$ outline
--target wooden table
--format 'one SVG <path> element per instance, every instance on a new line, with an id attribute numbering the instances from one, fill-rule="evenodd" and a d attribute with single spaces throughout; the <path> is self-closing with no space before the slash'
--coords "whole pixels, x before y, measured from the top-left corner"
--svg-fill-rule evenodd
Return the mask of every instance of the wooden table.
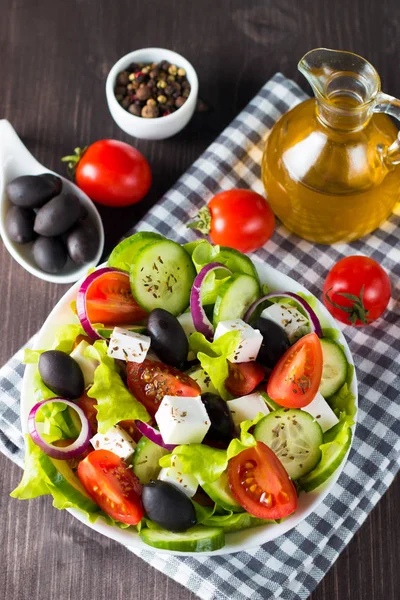
<path id="1" fill-rule="evenodd" d="M 84 0 L 56 1 L 2 0 L 0 4 L 0 117 L 9 119 L 32 153 L 48 168 L 63 172 L 60 157 L 70 153 L 72 149 L 102 138 L 116 138 L 134 143 L 150 161 L 155 182 L 146 200 L 126 210 L 100 208 L 106 231 L 106 252 L 153 205 L 274 73 L 279 70 L 305 85 L 295 68 L 298 60 L 310 48 L 322 46 L 352 50 L 368 58 L 380 73 L 385 91 L 400 98 L 400 75 L 397 33 L 400 22 L 400 7 L 396 1 L 357 0 L 342 2 L 259 0 L 253 3 L 238 0 L 168 1 L 143 0 L 95 1 Z M 79 600 L 88 598 L 120 600 L 133 597 L 142 600 L 189 600 L 196 596 L 141 561 L 123 547 L 82 526 L 70 515 L 53 509 L 48 497 L 25 503 L 7 497 L 20 478 L 21 470 L 0 454 L 1 483 L 0 510 L 0 537 L 2 544 L 0 575 L 0 596 L 8 600 Z M 212 105 L 212 113 L 197 114 L 185 130 L 170 140 L 158 142 L 134 141 L 122 133 L 112 121 L 105 102 L 104 81 L 111 65 L 129 50 L 146 46 L 161 46 L 179 51 L 193 63 L 199 75 L 201 97 Z M 312 595 L 312 600 L 396 600 L 399 596 L 400 482 L 398 478 Z M 0 361 L 2 365 L 42 324 L 49 311 L 68 288 L 36 280 L 12 260 L 1 243 L 0 252 L 2 319 L 2 343 L 0 347 Z"/>

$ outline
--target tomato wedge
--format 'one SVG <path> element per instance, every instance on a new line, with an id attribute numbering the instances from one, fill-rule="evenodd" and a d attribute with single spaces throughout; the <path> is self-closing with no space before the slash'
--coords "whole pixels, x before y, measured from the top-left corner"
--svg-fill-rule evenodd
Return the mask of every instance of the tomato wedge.
<path id="1" fill-rule="evenodd" d="M 265 377 L 265 373 L 262 366 L 255 362 L 232 363 L 228 361 L 229 365 L 229 375 L 225 382 L 226 389 L 234 396 L 241 396 L 249 394 L 258 386 Z"/>
<path id="2" fill-rule="evenodd" d="M 307 406 L 313 399 L 318 391 L 321 382 L 323 363 L 323 358 L 321 346 L 318 336 L 314 333 L 310 333 L 303 337 L 287 350 L 275 366 L 270 376 L 267 386 L 267 392 L 270 398 L 283 407 L 292 408 L 301 408 Z"/>
<path id="3" fill-rule="evenodd" d="M 93 436 L 97 433 L 98 426 L 97 417 L 97 408 L 96 410 L 97 400 L 94 398 L 90 398 L 85 391 L 83 394 L 76 402 L 80 407 L 83 411 L 85 415 L 89 422 L 90 428 Z"/>
<path id="4" fill-rule="evenodd" d="M 134 473 L 125 464 L 119 456 L 107 450 L 95 450 L 79 463 L 77 474 L 86 491 L 93 500 L 99 505 L 101 509 L 114 519 L 126 524 L 135 525 L 142 519 L 144 512 L 141 500 L 142 487 Z"/>
<path id="5" fill-rule="evenodd" d="M 286 517 L 294 512 L 297 507 L 297 495 L 295 487 L 282 464 L 272 450 L 262 442 L 257 442 L 257 446 L 246 449 L 229 461 L 228 470 L 228 480 L 233 495 L 245 510 L 258 518 L 275 520 Z"/>
<path id="6" fill-rule="evenodd" d="M 127 362 L 127 379 L 128 387 L 137 400 L 138 400 L 144 405 L 151 416 L 155 415 L 162 400 L 165 395 L 191 397 L 199 396 L 201 392 L 199 385 L 186 374 L 175 368 L 158 361 L 154 361 L 146 358 L 142 363 Z"/>
<path id="7" fill-rule="evenodd" d="M 133 297 L 130 288 L 129 277 L 127 273 L 114 271 L 116 272 L 107 272 L 95 279 L 90 286 L 86 294 L 86 303 L 87 315 L 91 323 L 101 323 L 108 326 L 127 324 L 131 325 L 146 318 L 148 314 L 143 308 L 139 306 Z"/>

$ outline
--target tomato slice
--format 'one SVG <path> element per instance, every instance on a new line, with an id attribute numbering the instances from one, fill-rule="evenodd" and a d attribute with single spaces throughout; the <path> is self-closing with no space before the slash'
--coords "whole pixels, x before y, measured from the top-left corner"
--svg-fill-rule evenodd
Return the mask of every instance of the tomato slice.
<path id="1" fill-rule="evenodd" d="M 262 442 L 257 442 L 257 446 L 246 449 L 229 461 L 228 470 L 228 479 L 232 493 L 236 499 L 247 512 L 261 519 L 278 519 L 286 517 L 294 512 L 297 507 L 297 495 L 295 487 L 282 464 L 272 450 Z"/>
<path id="2" fill-rule="evenodd" d="M 265 373 L 262 366 L 255 362 L 232 363 L 228 361 L 229 365 L 229 375 L 225 382 L 226 389 L 234 396 L 242 396 L 251 393 L 265 377 Z"/>
<path id="3" fill-rule="evenodd" d="M 134 299 L 131 292 L 128 274 L 123 272 L 108 272 L 96 278 L 90 286 L 86 293 L 86 308 L 88 317 L 91 323 L 101 323 L 108 326 L 133 324 L 144 319 L 148 314 Z"/>
<path id="4" fill-rule="evenodd" d="M 142 437 L 144 437 L 142 435 L 138 430 L 134 420 L 123 420 L 118 423 L 118 425 L 128 433 L 137 444 Z"/>
<path id="5" fill-rule="evenodd" d="M 128 387 L 137 400 L 138 400 L 144 405 L 151 416 L 154 416 L 157 411 L 162 400 L 165 395 L 191 397 L 199 396 L 201 392 L 199 385 L 194 380 L 184 373 L 173 367 L 158 361 L 153 361 L 149 359 L 145 359 L 142 363 L 128 362 L 127 367 L 127 379 Z"/>
<path id="6" fill-rule="evenodd" d="M 144 510 L 141 501 L 142 487 L 134 473 L 125 464 L 119 456 L 107 450 L 95 450 L 79 463 L 77 474 L 86 491 L 93 500 L 99 505 L 101 509 L 114 519 L 126 524 L 135 525 L 140 522 L 144 514 Z"/>
<path id="7" fill-rule="evenodd" d="M 90 428 L 93 435 L 97 433 L 98 426 L 97 417 L 97 408 L 96 410 L 97 400 L 94 398 L 90 398 L 85 391 L 82 396 L 76 401 L 77 403 L 83 411 L 85 415 L 89 422 Z"/>
<path id="8" fill-rule="evenodd" d="M 314 333 L 310 333 L 303 337 L 287 350 L 275 366 L 270 376 L 267 386 L 267 392 L 271 399 L 281 406 L 291 408 L 301 408 L 307 406 L 313 399 L 318 391 L 321 382 L 323 363 L 323 358 L 321 346 L 318 336 Z"/>

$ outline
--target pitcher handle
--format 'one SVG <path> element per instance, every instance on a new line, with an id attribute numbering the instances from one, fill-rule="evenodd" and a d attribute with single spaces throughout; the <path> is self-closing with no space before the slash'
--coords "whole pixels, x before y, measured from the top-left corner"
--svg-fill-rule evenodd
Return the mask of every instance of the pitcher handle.
<path id="1" fill-rule="evenodd" d="M 375 112 L 388 114 L 389 115 L 400 121 L 400 100 L 387 94 L 381 92 L 376 95 L 376 104 L 373 110 Z M 400 131 L 395 141 L 388 147 L 382 149 L 383 156 L 382 157 L 384 162 L 388 168 L 392 167 L 400 163 Z"/>

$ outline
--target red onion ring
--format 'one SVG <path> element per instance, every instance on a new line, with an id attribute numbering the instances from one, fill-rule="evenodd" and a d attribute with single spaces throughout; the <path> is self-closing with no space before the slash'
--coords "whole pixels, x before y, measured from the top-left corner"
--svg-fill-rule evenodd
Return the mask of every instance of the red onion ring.
<path id="1" fill-rule="evenodd" d="M 316 314 L 307 301 L 297 294 L 290 292 L 273 292 L 263 296 L 252 304 L 248 309 L 243 319 L 245 322 L 249 323 L 252 316 L 256 308 L 264 301 L 283 297 L 295 300 L 303 309 L 306 312 L 310 322 L 311 331 L 316 333 L 322 339 L 323 334 L 319 319 Z"/>
<path id="2" fill-rule="evenodd" d="M 203 334 L 208 339 L 212 338 L 214 333 L 214 328 L 207 316 L 203 307 L 201 299 L 201 288 L 204 281 L 209 273 L 214 270 L 220 269 L 224 269 L 231 274 L 231 270 L 223 264 L 216 262 L 212 262 L 203 267 L 195 279 L 192 288 L 190 298 L 190 308 L 194 325 L 197 331 Z"/>
<path id="3" fill-rule="evenodd" d="M 78 405 L 73 402 L 62 398 L 57 397 L 42 401 L 36 404 L 31 410 L 28 417 L 28 431 L 34 443 L 40 447 L 45 454 L 52 458 L 60 460 L 68 460 L 79 456 L 88 448 L 91 433 L 89 423 L 83 411 Z M 36 416 L 41 407 L 48 403 L 59 402 L 64 404 L 73 408 L 78 415 L 82 425 L 80 433 L 77 439 L 71 445 L 64 447 L 56 447 L 44 440 L 38 431 L 36 425 Z"/>
<path id="4" fill-rule="evenodd" d="M 172 451 L 176 448 L 176 445 L 168 444 L 164 443 L 161 433 L 150 425 L 139 420 L 135 420 L 135 424 L 139 432 L 151 441 L 157 445 L 167 450 Z"/>

